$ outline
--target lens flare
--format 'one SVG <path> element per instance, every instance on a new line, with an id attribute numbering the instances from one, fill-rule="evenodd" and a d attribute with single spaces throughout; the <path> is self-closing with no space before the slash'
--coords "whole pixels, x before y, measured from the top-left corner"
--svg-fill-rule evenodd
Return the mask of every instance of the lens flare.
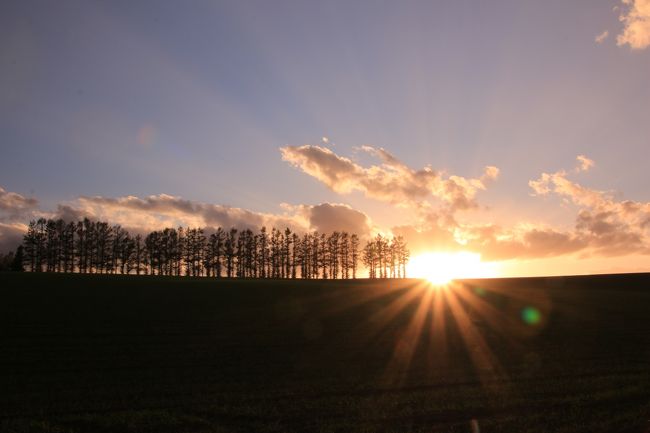
<path id="1" fill-rule="evenodd" d="M 527 324 L 531 325 L 535 325 L 539 323 L 541 319 L 541 314 L 539 310 L 531 306 L 529 306 L 522 309 L 521 316 L 522 320 Z"/>

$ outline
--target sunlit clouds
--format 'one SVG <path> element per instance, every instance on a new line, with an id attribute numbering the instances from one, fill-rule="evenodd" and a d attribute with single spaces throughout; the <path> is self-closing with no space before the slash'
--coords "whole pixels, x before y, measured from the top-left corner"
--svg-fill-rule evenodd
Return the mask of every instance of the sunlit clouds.
<path id="1" fill-rule="evenodd" d="M 498 177 L 499 169 L 493 166 L 487 166 L 479 178 L 467 178 L 455 175 L 447 175 L 428 166 L 421 169 L 412 169 L 384 149 L 365 145 L 358 149 L 379 159 L 380 164 L 365 167 L 347 157 L 338 155 L 328 148 L 314 145 L 281 147 L 282 158 L 307 174 L 319 180 L 336 192 L 342 194 L 359 191 L 369 197 L 400 206 L 419 208 L 427 205 L 427 201 L 433 199 L 443 202 L 452 212 L 477 207 L 475 199 L 477 192 L 485 189 L 487 185 Z"/>
<path id="2" fill-rule="evenodd" d="M 467 249 L 489 261 L 521 259 L 535 259 L 579 254 L 584 257 L 595 256 L 615 256 L 633 253 L 647 254 L 649 250 L 645 232 L 650 225 L 649 204 L 631 201 L 616 201 L 611 194 L 586 187 L 570 179 L 571 174 L 580 175 L 594 168 L 596 163 L 586 155 L 578 155 L 572 173 L 562 170 L 551 173 L 542 173 L 539 178 L 528 181 L 534 195 L 541 197 L 557 195 L 567 204 L 577 206 L 574 228 L 570 230 L 543 224 L 523 221 L 511 226 L 504 226 L 486 216 L 481 224 L 465 222 L 462 215 L 456 216 L 456 211 L 476 209 L 475 194 L 498 176 L 499 170 L 488 166 L 482 178 L 468 179 L 453 175 L 445 178 L 430 168 L 415 170 L 408 167 L 387 151 L 364 145 L 361 150 L 380 159 L 381 165 L 364 167 L 348 158 L 340 156 L 326 148 L 306 145 L 299 147 L 282 148 L 283 158 L 342 194 L 358 189 L 372 198 L 422 210 L 421 202 L 434 197 L 440 206 L 429 205 L 412 224 L 393 227 L 393 232 L 402 235 L 417 252 L 442 251 L 446 254 Z"/>
<path id="3" fill-rule="evenodd" d="M 543 173 L 539 179 L 530 182 L 530 186 L 536 194 L 543 196 L 554 195 L 559 197 L 563 200 L 580 208 L 576 217 L 575 236 L 582 241 L 596 253 L 607 255 L 618 255 L 631 252 L 640 252 L 646 254 L 650 251 L 647 238 L 650 228 L 650 202 L 641 202 L 630 200 L 617 200 L 611 192 L 601 191 L 586 187 L 570 179 L 568 174 L 564 170 L 553 173 Z"/>
<path id="4" fill-rule="evenodd" d="M 234 227 L 240 229 L 257 229 L 263 226 L 281 228 L 287 227 L 294 231 L 306 231 L 315 230 L 322 231 L 345 230 L 351 231 L 363 237 L 369 234 L 372 224 L 368 216 L 344 204 L 326 203 L 315 205 L 282 205 L 284 213 L 265 213 L 234 207 L 193 201 L 165 194 L 160 194 L 142 198 L 131 196 L 113 198 L 97 196 L 91 197 L 80 197 L 71 203 L 59 206 L 57 214 L 72 219 L 87 217 L 94 219 L 107 220 L 138 231 L 159 229 L 163 227 L 183 226 L 200 227 Z"/>
<path id="5" fill-rule="evenodd" d="M 8 214 L 9 217 L 19 218 L 26 212 L 32 210 L 38 205 L 38 201 L 33 198 L 29 198 L 17 193 L 7 191 L 0 186 L 0 212 Z"/>
<path id="6" fill-rule="evenodd" d="M 0 222 L 0 252 L 4 252 L 12 250 L 22 242 L 23 236 L 27 229 L 27 224 L 18 222 Z"/>
<path id="7" fill-rule="evenodd" d="M 611 2 L 566 2 L 559 8 L 544 2 L 499 2 L 468 7 L 462 2 L 361 2 L 349 7 L 312 6 L 304 2 L 265 2 L 224 1 L 156 8 L 141 4 L 79 2 L 71 11 L 50 3 L 35 8 L 24 2 L 12 2 L 0 15 L 4 30 L 0 45 L 5 60 L 0 75 L 0 147 L 0 219 L 5 248 L 15 247 L 20 227 L 36 217 L 93 218 L 124 226 L 134 233 L 179 226 L 288 227 L 296 231 L 355 231 L 361 238 L 403 236 L 414 254 L 467 252 L 481 255 L 481 261 L 536 262 L 551 260 L 576 263 L 577 271 L 611 269 L 601 261 L 589 268 L 580 266 L 593 258 L 618 258 L 616 269 L 641 269 L 649 247 L 646 162 L 649 158 L 648 88 L 650 0 L 615 0 Z M 628 268 L 620 258 L 635 255 Z"/>
<path id="8" fill-rule="evenodd" d="M 244 229 L 258 229 L 263 226 L 290 229 L 297 232 L 318 231 L 322 232 L 343 231 L 355 233 L 363 239 L 369 237 L 376 229 L 370 218 L 362 212 L 342 203 L 322 203 L 314 205 L 299 205 L 281 204 L 279 213 L 265 213 L 230 206 L 213 204 L 189 200 L 166 194 L 153 195 L 142 198 L 134 196 L 114 197 L 92 196 L 81 196 L 71 201 L 59 203 L 54 210 L 39 209 L 37 200 L 0 188 L 0 250 L 5 251 L 16 247 L 20 241 L 29 221 L 40 217 L 51 218 L 61 218 L 67 221 L 75 221 L 85 218 L 118 224 L 137 234 L 175 226 L 214 228 L 218 227 Z"/>
<path id="9" fill-rule="evenodd" d="M 607 38 L 609 35 L 609 31 L 606 30 L 604 31 L 595 37 L 595 42 L 599 44 L 603 43 Z"/>
<path id="10" fill-rule="evenodd" d="M 23 235 L 27 228 L 27 221 L 37 215 L 39 202 L 35 198 L 27 197 L 18 193 L 7 191 L 0 186 L 0 253 L 5 252 L 16 247 L 21 241 Z"/>
<path id="11" fill-rule="evenodd" d="M 28 220 L 42 216 L 75 220 L 86 217 L 118 224 L 137 233 L 172 226 L 257 228 L 262 227 L 287 227 L 296 232 L 318 231 L 322 232 L 347 231 L 365 239 L 380 233 L 389 236 L 403 236 L 413 253 L 408 275 L 441 282 L 459 278 L 491 277 L 500 275 L 499 261 L 546 259 L 565 256 L 582 257 L 614 257 L 632 254 L 650 255 L 650 203 L 616 198 L 613 193 L 587 187 L 573 179 L 594 168 L 597 164 L 586 155 L 577 155 L 574 169 L 543 173 L 528 182 L 532 194 L 536 199 L 575 209 L 574 220 L 571 228 L 553 226 L 542 221 L 532 222 L 523 220 L 507 226 L 491 218 L 490 212 L 476 205 L 476 194 L 497 178 L 500 170 L 488 166 L 481 177 L 471 178 L 445 174 L 427 167 L 419 170 L 412 169 L 384 149 L 363 146 L 360 150 L 379 159 L 381 164 L 365 167 L 324 147 L 306 145 L 281 148 L 282 157 L 343 196 L 352 191 L 359 191 L 396 209 L 411 210 L 411 220 L 399 226 L 383 227 L 376 225 L 366 213 L 342 203 L 298 204 L 280 204 L 280 212 L 272 213 L 189 200 L 166 194 L 151 195 L 146 197 L 126 196 L 121 197 L 81 196 L 71 201 L 59 203 L 54 210 L 40 210 L 37 199 L 0 189 L 0 245 L 6 249 L 16 246 Z M 477 213 L 481 222 L 469 222 L 464 216 L 467 211 Z"/>
<path id="12" fill-rule="evenodd" d="M 650 0 L 622 0 L 624 5 L 622 14 L 620 16 L 620 20 L 624 26 L 623 30 L 617 37 L 617 46 L 628 45 L 630 48 L 639 50 L 647 48 L 650 44 Z"/>
<path id="13" fill-rule="evenodd" d="M 578 164 L 576 168 L 576 171 L 581 172 L 587 171 L 593 167 L 594 167 L 595 163 L 595 162 L 584 155 L 578 155 L 577 158 Z"/>
<path id="14" fill-rule="evenodd" d="M 555 205 L 564 205 L 577 207 L 573 230 L 564 230 L 547 226 L 522 223 L 510 229 L 491 225 L 467 227 L 467 236 L 471 239 L 469 243 L 488 257 L 493 259 L 560 256 L 579 252 L 581 256 L 616 256 L 634 253 L 648 254 L 650 250 L 647 238 L 650 226 L 650 203 L 615 199 L 613 193 L 593 189 L 582 185 L 570 178 L 571 174 L 564 170 L 551 173 L 542 173 L 539 178 L 529 181 L 529 185 L 535 195 L 550 200 L 553 195 L 561 200 Z M 582 155 L 577 158 L 578 164 L 573 173 L 579 174 L 593 167 L 596 163 Z"/>

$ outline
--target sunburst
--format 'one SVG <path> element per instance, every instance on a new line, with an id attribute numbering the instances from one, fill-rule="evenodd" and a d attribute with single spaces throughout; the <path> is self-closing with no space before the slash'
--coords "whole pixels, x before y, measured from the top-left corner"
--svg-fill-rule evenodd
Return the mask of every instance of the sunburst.
<path id="1" fill-rule="evenodd" d="M 448 285 L 453 280 L 467 278 L 488 278 L 498 276 L 497 264 L 482 261 L 480 255 L 475 253 L 463 251 L 461 252 L 431 252 L 418 255 L 412 258 L 409 262 L 407 271 L 409 276 L 417 278 L 422 278 L 427 280 L 434 285 L 439 287 Z"/>

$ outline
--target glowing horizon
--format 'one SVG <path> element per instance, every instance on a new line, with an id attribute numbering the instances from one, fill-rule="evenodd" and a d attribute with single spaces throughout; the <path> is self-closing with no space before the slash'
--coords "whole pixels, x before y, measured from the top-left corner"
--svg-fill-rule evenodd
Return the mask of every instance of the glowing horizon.
<path id="1" fill-rule="evenodd" d="M 433 251 L 419 254 L 411 258 L 407 267 L 407 275 L 411 277 L 425 279 L 435 285 L 444 285 L 448 284 L 454 280 L 462 279 L 483 278 L 492 278 L 501 276 L 499 273 L 498 264 L 491 262 L 482 262 L 480 254 L 467 251 L 451 252 Z"/>
<path id="2" fill-rule="evenodd" d="M 443 256 L 436 260 L 466 261 L 450 274 L 481 276 L 523 276 L 650 271 L 650 194 L 647 189 L 650 125 L 641 115 L 650 111 L 647 71 L 650 67 L 650 16 L 643 0 L 616 0 L 616 13 L 608 3 L 571 3 L 555 9 L 544 2 L 506 1 L 470 7 L 454 2 L 387 3 L 380 5 L 364 0 L 354 7 L 315 7 L 308 3 L 229 0 L 170 8 L 146 0 L 137 3 L 79 4 L 72 15 L 50 3 L 37 8 L 11 0 L 0 18 L 3 30 L 0 47 L 8 60 L 0 79 L 0 254 L 16 248 L 31 218 L 102 219 L 140 233 L 172 226 L 292 229 L 296 232 L 348 231 L 365 240 L 379 233 L 404 237 L 416 262 L 415 274 L 427 275 L 419 255 L 463 251 L 480 255 L 481 259 Z"/>

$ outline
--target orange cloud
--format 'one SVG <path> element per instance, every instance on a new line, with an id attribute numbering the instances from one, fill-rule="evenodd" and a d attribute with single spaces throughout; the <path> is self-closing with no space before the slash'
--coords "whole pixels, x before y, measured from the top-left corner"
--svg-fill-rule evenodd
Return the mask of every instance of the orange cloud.
<path id="1" fill-rule="evenodd" d="M 562 170 L 552 173 L 542 173 L 538 179 L 529 181 L 529 185 L 537 196 L 555 195 L 579 207 L 574 226 L 571 230 L 563 230 L 539 224 L 521 223 L 511 227 L 502 227 L 495 223 L 477 224 L 468 224 L 453 219 L 431 218 L 420 228 L 408 226 L 393 229 L 411 241 L 417 250 L 436 248 L 449 250 L 466 249 L 481 253 L 484 260 L 534 259 L 576 254 L 583 256 L 611 257 L 632 254 L 650 254 L 650 243 L 647 236 L 650 229 L 650 203 L 614 199 L 611 193 L 588 188 L 571 180 L 567 171 Z M 583 155 L 579 155 L 574 173 L 583 173 L 595 165 L 594 161 Z"/>
<path id="2" fill-rule="evenodd" d="M 454 175 L 448 176 L 429 167 L 415 170 L 407 166 L 386 150 L 362 145 L 361 150 L 374 156 L 380 160 L 381 164 L 364 167 L 348 158 L 338 155 L 328 148 L 312 145 L 302 146 L 287 146 L 280 149 L 283 159 L 299 169 L 322 182 L 335 192 L 343 194 L 359 191 L 369 197 L 400 206 L 419 208 L 428 206 L 427 200 L 438 200 L 445 204 L 450 212 L 478 207 L 474 198 L 478 191 L 486 189 L 487 184 L 497 178 L 499 174 L 498 168 L 491 166 L 486 167 L 483 175 L 479 178 L 466 178 Z"/>
<path id="3" fill-rule="evenodd" d="M 13 192 L 9 192 L 0 187 L 0 212 L 2 212 L 17 217 L 21 216 L 25 213 L 35 209 L 38 204 L 37 200 L 33 198 L 28 198 L 17 193 Z"/>
<path id="4" fill-rule="evenodd" d="M 552 228 L 538 226 L 529 224 L 518 227 L 505 229 L 497 225 L 474 226 L 464 227 L 464 234 L 468 239 L 467 247 L 475 251 L 480 252 L 484 260 L 500 260 L 541 258 L 564 255 L 579 252 L 588 246 L 587 241 L 576 234 L 559 231 Z"/>
<path id="5" fill-rule="evenodd" d="M 605 30 L 600 34 L 595 37 L 595 42 L 599 44 L 603 43 L 607 38 L 609 35 L 609 31 Z"/>
<path id="6" fill-rule="evenodd" d="M 617 36 L 617 46 L 629 45 L 633 49 L 641 50 L 650 46 L 650 0 L 622 0 L 627 7 L 625 11 L 619 18 L 624 25 L 622 33 Z"/>
<path id="7" fill-rule="evenodd" d="M 595 162 L 584 155 L 578 155 L 576 158 L 578 162 L 578 166 L 576 167 L 576 171 L 581 172 L 585 172 L 589 170 L 595 166 Z"/>
<path id="8" fill-rule="evenodd" d="M 37 214 L 38 200 L 26 197 L 18 193 L 7 191 L 0 186 L 0 252 L 13 249 L 21 242 L 23 234 L 27 228 L 24 220 L 31 218 Z"/>
<path id="9" fill-rule="evenodd" d="M 172 226 L 258 228 L 262 226 L 283 228 L 287 227 L 296 232 L 316 230 L 326 232 L 343 230 L 357 234 L 364 238 L 376 232 L 404 236 L 414 254 L 435 249 L 452 251 L 462 249 L 480 253 L 487 260 L 531 259 L 577 255 L 581 257 L 611 257 L 632 254 L 650 254 L 650 202 L 618 200 L 610 192 L 597 190 L 581 185 L 570 178 L 595 167 L 594 161 L 584 155 L 578 155 L 575 169 L 544 173 L 528 183 L 537 197 L 557 197 L 578 207 L 573 228 L 561 229 L 537 223 L 521 223 L 508 227 L 503 227 L 494 222 L 468 223 L 456 218 L 454 211 L 476 207 L 475 195 L 500 174 L 495 167 L 487 167 L 482 177 L 470 179 L 454 175 L 448 176 L 426 167 L 420 170 L 411 169 L 385 150 L 366 146 L 360 149 L 379 159 L 381 164 L 366 167 L 319 146 L 284 147 L 282 157 L 338 192 L 360 191 L 368 196 L 415 210 L 413 223 L 386 229 L 376 227 L 367 215 L 345 204 L 325 203 L 314 205 L 283 205 L 282 213 L 265 213 L 227 206 L 189 200 L 165 194 L 144 197 L 126 196 L 121 197 L 83 196 L 71 202 L 59 204 L 55 212 L 48 213 L 38 210 L 36 200 L 0 189 L 0 248 L 19 243 L 27 219 L 43 216 L 76 220 L 87 217 L 119 224 L 133 232 L 143 232 Z M 436 210 L 420 202 L 440 201 L 444 205 Z"/>
<path id="10" fill-rule="evenodd" d="M 554 194 L 563 198 L 569 202 L 581 207 L 576 219 L 575 235 L 581 239 L 596 253 L 600 255 L 616 255 L 635 252 L 649 253 L 650 249 L 646 235 L 650 227 L 650 202 L 640 202 L 629 200 L 616 200 L 610 192 L 600 191 L 585 187 L 569 179 L 566 171 L 559 171 L 554 173 L 543 173 L 539 179 L 530 181 L 529 185 L 537 195 L 543 196 Z"/>

